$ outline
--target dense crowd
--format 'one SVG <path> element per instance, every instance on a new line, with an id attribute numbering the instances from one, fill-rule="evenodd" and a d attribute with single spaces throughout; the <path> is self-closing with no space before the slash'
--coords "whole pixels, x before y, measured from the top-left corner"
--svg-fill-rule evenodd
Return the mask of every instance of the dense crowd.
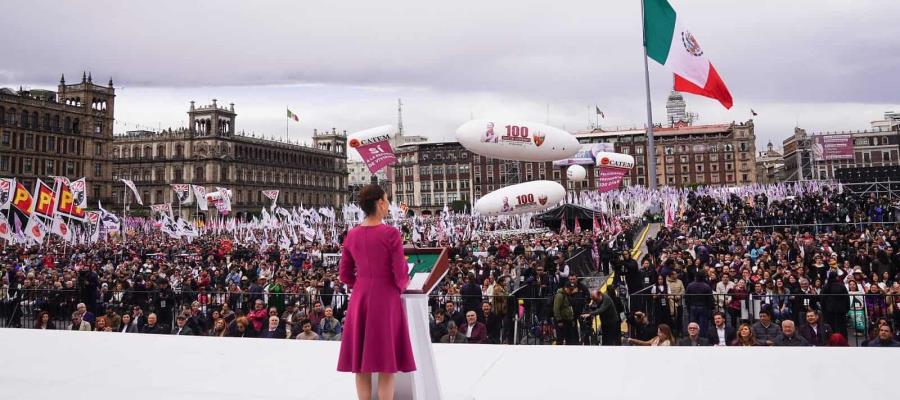
<path id="1" fill-rule="evenodd" d="M 626 345 L 842 345 L 895 346 L 900 314 L 900 236 L 894 224 L 900 214 L 896 204 L 885 195 L 856 195 L 829 184 L 790 191 L 759 188 L 738 192 L 685 190 L 665 203 L 677 205 L 655 215 L 665 221 L 657 234 L 647 239 L 647 253 L 633 260 L 632 249 L 645 221 L 654 217 L 616 216 L 616 233 L 565 228 L 555 232 L 511 218 L 490 219 L 461 215 L 404 219 L 397 223 L 408 245 L 447 248 L 450 261 L 449 272 L 429 298 L 432 341 L 450 343 L 495 343 L 622 344 L 621 321 L 627 321 Z M 346 227 L 340 221 L 334 228 L 287 246 L 267 246 L 239 238 L 251 235 L 211 230 L 189 242 L 171 238 L 148 224 L 91 244 L 67 245 L 53 240 L 41 247 L 6 244 L 0 257 L 0 322 L 3 326 L 161 334 L 338 340 L 352 292 L 339 278 L 337 268 Z M 606 196 L 601 210 L 651 210 L 648 200 L 642 206 L 619 207 L 614 196 Z M 625 194 L 631 203 L 640 203 L 646 191 Z M 607 288 L 599 278 L 611 274 L 618 278 Z M 672 193 L 661 191 L 650 196 L 664 197 Z"/>
<path id="2" fill-rule="evenodd" d="M 894 223 L 900 214 L 896 205 L 886 195 L 854 194 L 826 186 L 818 189 L 772 201 L 764 191 L 743 197 L 735 195 L 719 198 L 689 194 L 683 213 L 647 243 L 649 253 L 625 272 L 633 312 L 630 316 L 632 342 L 636 344 L 689 344 L 818 346 L 847 344 L 850 340 L 862 346 L 898 346 L 896 336 L 900 315 L 900 237 Z"/>
<path id="3" fill-rule="evenodd" d="M 16 327 L 164 334 L 340 340 L 342 324 L 352 292 L 338 277 L 337 268 L 343 229 L 338 229 L 338 240 L 303 241 L 287 248 L 236 241 L 230 232 L 204 234 L 188 243 L 152 229 L 130 230 L 126 237 L 114 235 L 92 244 L 72 245 L 53 240 L 43 246 L 6 245 L 0 255 L 0 324 Z M 624 234 L 594 238 L 590 232 L 556 234 L 544 229 L 511 230 L 508 221 L 480 222 L 481 234 L 455 240 L 432 235 L 417 235 L 413 244 L 425 247 L 447 247 L 450 260 L 449 272 L 430 298 L 437 329 L 450 333 L 446 322 L 454 321 L 461 329 L 465 324 L 464 315 L 474 311 L 489 327 L 482 338 L 477 335 L 468 342 L 510 342 L 518 298 L 549 297 L 569 279 L 576 279 L 579 269 L 593 274 L 593 257 L 609 259 L 615 249 L 630 247 L 634 228 L 626 222 Z M 435 223 L 438 219 L 403 221 L 399 227 L 410 243 L 419 224 Z M 528 301 L 529 312 L 547 318 L 543 301 Z"/>

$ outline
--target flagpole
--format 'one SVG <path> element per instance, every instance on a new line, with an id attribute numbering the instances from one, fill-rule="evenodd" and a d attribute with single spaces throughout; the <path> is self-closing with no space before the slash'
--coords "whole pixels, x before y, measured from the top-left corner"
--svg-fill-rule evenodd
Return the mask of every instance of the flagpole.
<path id="1" fill-rule="evenodd" d="M 646 153 L 648 170 L 648 187 L 654 191 L 657 187 L 656 162 L 656 156 L 653 132 L 652 111 L 650 93 L 649 71 L 647 49 L 647 42 L 645 22 L 645 14 L 644 0 L 641 0 L 641 13 L 643 46 L 645 75 L 646 101 L 647 115 L 647 127 L 646 131 L 647 139 L 647 151 Z"/>
<path id="2" fill-rule="evenodd" d="M 286 117 L 286 125 L 285 123 L 286 129 L 286 141 L 288 140 L 289 136 L 289 121 L 290 119 Z M 288 108 L 286 105 L 286 110 L 288 110 Z"/>
<path id="3" fill-rule="evenodd" d="M 122 238 L 122 242 L 124 246 L 127 241 L 127 219 L 128 199 L 128 195 L 129 189 L 126 184 L 126 189 L 124 190 L 124 194 L 123 198 L 124 202 L 123 209 L 123 216 L 121 230 Z"/>

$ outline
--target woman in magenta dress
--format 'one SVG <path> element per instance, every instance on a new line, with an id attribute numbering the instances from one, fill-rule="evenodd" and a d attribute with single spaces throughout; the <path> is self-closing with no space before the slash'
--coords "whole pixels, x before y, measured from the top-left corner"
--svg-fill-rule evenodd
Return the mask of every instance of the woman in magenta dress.
<path id="1" fill-rule="evenodd" d="M 337 370 L 341 372 L 352 372 L 356 374 L 356 383 L 359 399 L 369 399 L 372 391 L 372 373 L 378 373 L 378 399 L 393 399 L 394 385 L 394 372 L 410 372 L 416 369 L 410 341 L 406 315 L 400 296 L 407 285 L 409 278 L 400 232 L 396 229 L 381 222 L 388 213 L 389 204 L 385 192 L 377 185 L 368 185 L 359 192 L 359 205 L 366 215 L 362 224 L 350 230 L 344 240 L 339 272 L 340 279 L 352 289 L 343 334 Z"/>

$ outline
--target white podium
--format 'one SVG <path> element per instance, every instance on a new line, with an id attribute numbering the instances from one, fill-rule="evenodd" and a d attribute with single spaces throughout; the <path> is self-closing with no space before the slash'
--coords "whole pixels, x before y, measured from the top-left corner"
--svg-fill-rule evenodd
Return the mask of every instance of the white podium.
<path id="1" fill-rule="evenodd" d="M 432 345 L 430 337 L 428 303 L 428 294 L 403 294 L 401 297 L 403 301 L 409 328 L 411 345 L 416 364 L 417 370 L 410 373 L 398 373 L 395 377 L 395 400 L 442 400 L 441 389 L 436 370 Z M 372 399 L 377 399 L 377 374 L 373 374 Z"/>

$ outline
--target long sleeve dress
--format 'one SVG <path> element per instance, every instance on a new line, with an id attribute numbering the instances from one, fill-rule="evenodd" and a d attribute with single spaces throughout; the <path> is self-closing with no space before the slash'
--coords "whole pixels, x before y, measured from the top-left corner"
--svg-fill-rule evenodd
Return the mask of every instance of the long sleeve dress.
<path id="1" fill-rule="evenodd" d="M 374 226 L 358 226 L 349 231 L 345 239 L 339 269 L 340 279 L 352 288 L 347 316 L 344 323 L 337 370 L 341 372 L 367 373 L 378 372 L 390 373 L 415 371 L 416 367 L 410 341 L 406 315 L 400 296 L 409 281 L 406 259 L 403 253 L 402 240 L 398 229 L 382 224 Z"/>

